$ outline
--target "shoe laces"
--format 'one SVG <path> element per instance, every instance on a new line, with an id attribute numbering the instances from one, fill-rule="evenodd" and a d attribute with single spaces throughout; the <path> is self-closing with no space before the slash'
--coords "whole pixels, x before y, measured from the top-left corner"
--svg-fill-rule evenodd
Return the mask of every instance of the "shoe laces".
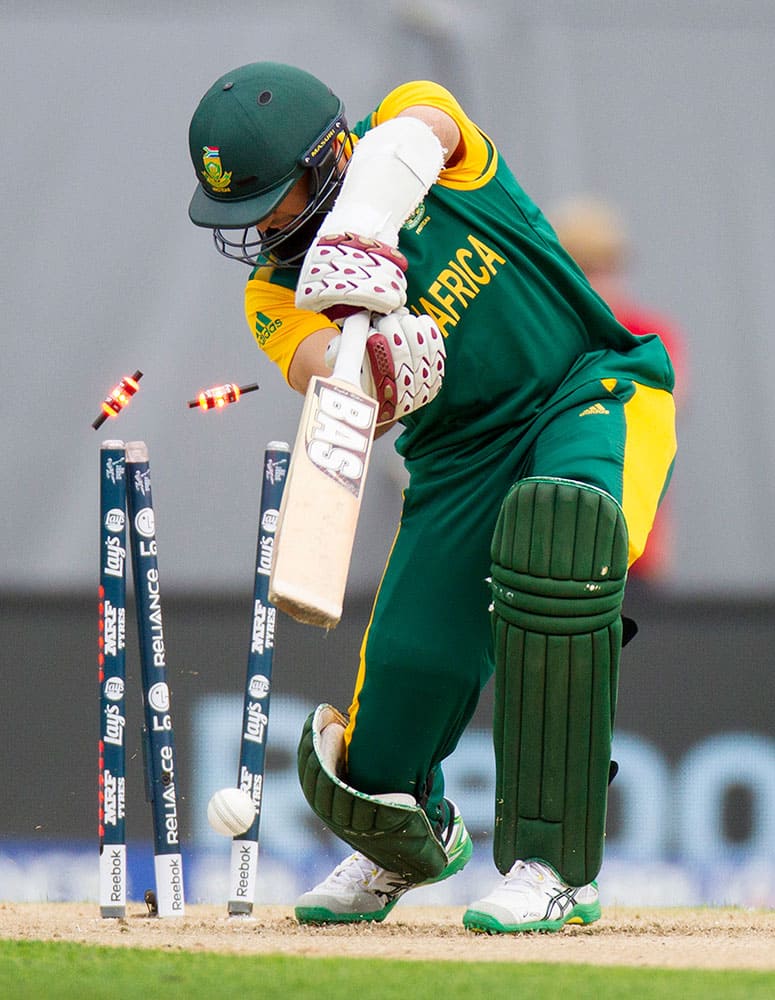
<path id="1" fill-rule="evenodd" d="M 325 880 L 325 884 L 329 885 L 350 886 L 357 885 L 367 889 L 392 892 L 408 888 L 411 884 L 396 873 L 387 870 L 377 865 L 358 851 L 343 860 Z"/>
<path id="2" fill-rule="evenodd" d="M 326 879 L 326 883 L 343 884 L 351 884 L 355 883 L 366 886 L 379 875 L 382 870 L 360 852 L 356 852 L 343 860 Z"/>
<path id="3" fill-rule="evenodd" d="M 504 884 L 508 884 L 512 880 L 518 879 L 532 884 L 544 882 L 546 880 L 547 870 L 545 865 L 539 862 L 517 860 L 504 878 Z"/>

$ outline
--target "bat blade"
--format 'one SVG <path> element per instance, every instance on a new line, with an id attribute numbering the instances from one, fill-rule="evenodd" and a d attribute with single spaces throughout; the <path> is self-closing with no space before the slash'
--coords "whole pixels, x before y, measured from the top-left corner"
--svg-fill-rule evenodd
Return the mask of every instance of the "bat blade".
<path id="1" fill-rule="evenodd" d="M 359 374 L 369 328 L 369 314 L 361 312 L 345 321 L 340 352 L 333 374 L 330 378 L 313 377 L 308 387 L 282 501 L 268 595 L 274 605 L 300 622 L 331 629 L 340 621 L 356 530 L 377 420 L 377 403 L 360 389 Z"/>

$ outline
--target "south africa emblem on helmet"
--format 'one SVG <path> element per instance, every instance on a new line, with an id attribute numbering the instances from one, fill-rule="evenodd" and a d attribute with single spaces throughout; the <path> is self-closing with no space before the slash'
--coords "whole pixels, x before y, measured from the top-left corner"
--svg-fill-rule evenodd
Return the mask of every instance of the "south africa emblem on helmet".
<path id="1" fill-rule="evenodd" d="M 204 169 L 201 173 L 210 187 L 215 191 L 221 193 L 229 192 L 232 172 L 224 172 L 222 167 L 219 147 L 204 147 L 203 148 L 203 159 Z"/>

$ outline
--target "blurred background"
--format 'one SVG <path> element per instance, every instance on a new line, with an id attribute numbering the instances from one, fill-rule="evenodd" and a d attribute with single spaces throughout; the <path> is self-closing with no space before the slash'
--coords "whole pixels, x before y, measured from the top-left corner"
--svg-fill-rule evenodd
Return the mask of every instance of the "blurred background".
<path id="1" fill-rule="evenodd" d="M 103 438 L 144 439 L 150 448 L 167 648 L 177 742 L 187 897 L 192 902 L 226 900 L 228 845 L 207 828 L 205 805 L 215 788 L 234 783 L 250 616 L 262 453 L 268 440 L 293 440 L 302 403 L 254 344 L 241 307 L 247 268 L 216 255 L 208 233 L 189 224 L 186 208 L 196 182 L 186 146 L 189 119 L 202 93 L 226 70 L 261 58 L 291 62 L 319 75 L 343 98 L 351 123 L 365 116 L 393 86 L 413 78 L 431 78 L 451 88 L 472 118 L 493 137 L 523 186 L 560 228 L 579 199 L 596 199 L 597 250 L 618 272 L 606 287 L 630 310 L 661 326 L 675 353 L 679 382 L 679 459 L 648 573 L 634 574 L 626 608 L 641 630 L 623 658 L 616 752 L 622 771 L 612 787 L 608 850 L 600 884 L 604 900 L 634 903 L 775 905 L 775 733 L 772 726 L 775 589 L 775 419 L 771 287 L 775 264 L 774 6 L 766 0 L 492 0 L 486 5 L 438 0 L 262 4 L 222 0 L 131 4 L 30 0 L 0 10 L 0 64 L 4 157 L 0 435 L 0 654 L 4 693 L 0 705 L 0 900 L 97 899 L 97 695 L 98 449 Z M 309 814 L 295 780 L 295 748 L 302 721 L 319 700 L 348 706 L 360 636 L 397 520 L 402 472 L 387 437 L 375 450 L 343 622 L 329 635 L 282 617 L 278 624 L 262 834 L 260 901 L 289 902 L 343 853 Z M 492 774 L 489 688 L 472 726 L 447 768 L 448 786 L 476 837 L 476 858 L 461 876 L 423 892 L 425 901 L 466 902 L 491 880 Z M 149 807 L 143 801 L 138 660 L 132 618 L 127 630 L 130 866 L 134 899 L 152 883 Z M 138 368 L 145 372 L 139 394 L 116 422 L 92 429 L 102 398 L 118 379 Z M 215 415 L 186 407 L 200 389 L 227 382 L 260 382 L 260 391 Z"/>

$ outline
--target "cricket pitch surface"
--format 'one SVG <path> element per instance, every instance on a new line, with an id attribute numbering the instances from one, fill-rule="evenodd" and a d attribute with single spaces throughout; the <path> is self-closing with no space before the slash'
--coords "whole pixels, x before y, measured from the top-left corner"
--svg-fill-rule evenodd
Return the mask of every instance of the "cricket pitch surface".
<path id="1" fill-rule="evenodd" d="M 506 962 L 550 962 L 707 969 L 775 970 L 775 910 L 752 910 L 733 908 L 670 909 L 606 907 L 600 921 L 587 927 L 568 926 L 559 933 L 491 936 L 464 931 L 461 922 L 463 908 L 398 906 L 383 923 L 319 927 L 298 925 L 291 906 L 256 905 L 253 917 L 228 917 L 225 905 L 188 905 L 184 918 L 150 918 L 143 903 L 129 903 L 125 920 L 102 919 L 96 903 L 0 903 L 0 939 L 66 941 L 95 945 L 242 954 L 285 954 L 298 956 Z"/>

